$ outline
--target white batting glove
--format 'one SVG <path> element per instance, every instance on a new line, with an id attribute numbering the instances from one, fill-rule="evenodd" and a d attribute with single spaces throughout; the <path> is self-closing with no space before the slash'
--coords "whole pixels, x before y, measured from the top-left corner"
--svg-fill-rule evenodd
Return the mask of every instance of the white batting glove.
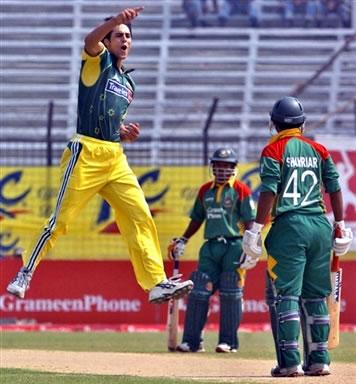
<path id="1" fill-rule="evenodd" d="M 342 221 L 336 222 L 334 224 L 333 238 L 332 249 L 335 253 L 336 256 L 341 256 L 345 255 L 348 251 L 352 243 L 353 239 L 353 234 L 351 228 L 345 228 L 345 224 L 343 220 Z"/>
<path id="2" fill-rule="evenodd" d="M 248 230 L 245 231 L 242 241 L 242 247 L 244 252 L 253 259 L 257 259 L 261 256 L 262 252 L 262 247 L 261 232 L 263 225 L 255 222 L 254 221 L 252 229 Z"/>
<path id="3" fill-rule="evenodd" d="M 239 268 L 245 269 L 246 270 L 254 268 L 259 260 L 259 258 L 255 259 L 243 252 L 241 255 L 240 260 L 240 264 Z"/>
<path id="4" fill-rule="evenodd" d="M 186 244 L 189 240 L 185 237 L 183 236 L 181 237 L 172 239 L 168 247 L 168 258 L 172 260 L 179 260 L 180 257 L 183 256 L 185 249 Z"/>

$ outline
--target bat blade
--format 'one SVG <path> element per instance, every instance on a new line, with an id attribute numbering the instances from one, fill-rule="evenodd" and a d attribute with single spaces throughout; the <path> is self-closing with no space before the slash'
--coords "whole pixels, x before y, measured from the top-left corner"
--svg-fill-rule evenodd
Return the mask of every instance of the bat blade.
<path id="1" fill-rule="evenodd" d="M 332 349 L 336 348 L 339 344 L 339 338 L 340 316 L 341 294 L 342 272 L 341 268 L 337 271 L 331 273 L 332 291 L 327 301 L 328 305 L 328 309 L 330 317 L 330 329 L 328 341 L 328 349 Z"/>
<path id="2" fill-rule="evenodd" d="M 175 300 L 171 299 L 168 303 L 167 327 L 167 344 L 169 352 L 175 352 L 178 344 L 178 334 L 179 312 L 179 300 Z M 173 276 L 179 275 L 179 261 L 175 259 L 174 264 Z"/>
<path id="3" fill-rule="evenodd" d="M 342 274 L 342 270 L 339 266 L 339 257 L 335 255 L 334 251 L 331 267 L 331 279 L 332 291 L 327 300 L 328 309 L 330 317 L 330 329 L 328 341 L 328 349 L 332 349 L 336 348 L 339 344 L 340 313 L 341 299 Z M 335 233 L 336 237 L 341 237 L 341 233 Z"/>
<path id="4" fill-rule="evenodd" d="M 179 313 L 178 304 L 179 306 L 178 300 L 175 300 L 171 299 L 168 304 L 168 319 L 167 323 L 168 337 L 168 350 L 171 352 L 175 352 L 177 347 L 178 341 L 178 331 Z"/>

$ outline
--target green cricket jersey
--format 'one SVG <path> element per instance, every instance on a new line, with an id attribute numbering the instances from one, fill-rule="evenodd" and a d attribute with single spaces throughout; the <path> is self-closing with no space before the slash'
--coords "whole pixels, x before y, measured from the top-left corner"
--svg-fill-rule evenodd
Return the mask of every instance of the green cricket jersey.
<path id="1" fill-rule="evenodd" d="M 216 185 L 213 180 L 203 185 L 200 189 L 189 218 L 195 221 L 201 222 L 205 220 L 204 238 L 209 239 L 217 238 L 221 236 L 228 238 L 241 236 L 238 222 L 243 223 L 255 220 L 255 207 L 251 195 L 251 191 L 246 185 L 236 180 L 232 180 L 221 186 Z"/>
<path id="2" fill-rule="evenodd" d="M 283 213 L 292 211 L 300 213 L 325 213 L 325 205 L 323 201 L 322 188 L 324 186 L 326 193 L 332 193 L 340 190 L 337 171 L 330 155 L 324 146 L 308 139 L 302 137 L 299 129 L 288 129 L 280 132 L 270 140 L 270 144 L 266 146 L 262 152 L 260 162 L 261 192 L 272 191 L 276 196 L 271 216 L 275 217 Z"/>
<path id="3" fill-rule="evenodd" d="M 121 75 L 116 66 L 116 58 L 110 54 L 108 50 L 105 48 L 97 57 L 91 57 L 84 51 L 82 55 L 82 60 L 79 85 L 78 100 L 78 108 L 77 133 L 98 139 L 107 141 L 116 142 L 120 141 L 119 127 L 126 116 L 128 107 L 133 99 L 135 88 L 135 84 L 128 72 L 123 67 L 123 72 Z"/>

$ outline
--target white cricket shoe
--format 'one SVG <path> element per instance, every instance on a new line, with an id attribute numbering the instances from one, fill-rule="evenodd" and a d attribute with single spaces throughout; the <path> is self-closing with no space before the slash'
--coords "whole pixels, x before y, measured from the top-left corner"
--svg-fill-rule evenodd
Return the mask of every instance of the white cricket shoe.
<path id="1" fill-rule="evenodd" d="M 237 351 L 237 349 L 233 348 L 229 345 L 226 343 L 221 343 L 217 345 L 216 350 L 217 353 L 236 353 Z"/>
<path id="2" fill-rule="evenodd" d="M 30 285 L 30 283 L 33 273 L 29 271 L 24 267 L 22 267 L 15 278 L 10 282 L 7 288 L 8 292 L 23 299 L 25 295 L 25 292 L 29 289 Z"/>
<path id="3" fill-rule="evenodd" d="M 149 303 L 154 304 L 160 304 L 168 301 L 172 298 L 177 300 L 183 297 L 191 292 L 193 288 L 194 284 L 191 280 L 183 281 L 181 283 L 180 279 L 181 275 L 173 277 L 169 279 L 166 279 L 152 288 L 149 293 Z"/>
<path id="4" fill-rule="evenodd" d="M 330 370 L 328 365 L 327 364 L 319 363 L 313 363 L 308 367 L 304 367 L 304 369 L 305 375 L 312 376 L 321 376 L 328 375 L 330 374 Z"/>
<path id="5" fill-rule="evenodd" d="M 199 345 L 198 350 L 194 351 L 191 350 L 190 345 L 186 342 L 184 342 L 177 346 L 176 351 L 181 352 L 195 352 L 200 353 L 205 352 L 204 346 L 202 342 Z"/>
<path id="6" fill-rule="evenodd" d="M 273 367 L 271 371 L 271 376 L 276 377 L 292 377 L 303 376 L 304 374 L 304 372 L 301 365 L 298 365 L 286 368 L 281 368 L 277 365 L 278 366 Z"/>

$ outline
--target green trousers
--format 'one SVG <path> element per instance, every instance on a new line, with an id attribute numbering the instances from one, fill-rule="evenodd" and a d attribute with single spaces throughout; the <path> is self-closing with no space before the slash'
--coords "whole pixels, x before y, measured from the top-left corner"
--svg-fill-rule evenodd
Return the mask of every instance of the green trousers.
<path id="1" fill-rule="evenodd" d="M 277 218 L 273 224 L 265 240 L 265 245 L 268 255 L 268 272 L 276 288 L 277 294 L 284 299 L 277 305 L 279 324 L 277 324 L 278 334 L 273 336 L 278 338 L 277 343 L 280 347 L 280 352 L 283 366 L 288 367 L 300 364 L 300 356 L 298 346 L 300 330 L 298 317 L 302 313 L 301 320 L 304 330 L 303 334 L 304 354 L 306 364 L 319 363 L 329 364 L 330 358 L 327 349 L 327 343 L 329 330 L 327 306 L 324 299 L 331 293 L 330 270 L 330 260 L 332 228 L 325 215 L 306 215 L 287 213 Z M 288 297 L 299 298 L 300 302 L 307 302 L 302 306 L 298 305 L 298 301 L 289 300 Z M 297 314 L 292 316 L 287 315 L 291 313 Z M 289 321 L 280 320 L 289 318 Z M 288 349 L 283 347 L 289 345 Z"/>
<path id="2" fill-rule="evenodd" d="M 325 215 L 309 215 L 285 214 L 275 220 L 265 240 L 265 245 L 268 255 L 268 269 L 279 293 L 284 296 L 288 295 L 297 296 L 305 298 L 322 298 L 326 297 L 331 293 L 330 270 L 330 254 L 332 245 L 331 240 L 332 229 L 330 224 Z"/>
<path id="3" fill-rule="evenodd" d="M 200 249 L 199 255 L 198 270 L 207 274 L 210 278 L 213 284 L 213 291 L 215 292 L 219 287 L 219 280 L 222 272 L 233 272 L 237 273 L 240 287 L 244 287 L 245 271 L 239 268 L 239 262 L 242 251 L 242 242 L 240 237 L 235 239 L 230 239 L 222 240 L 212 239 L 205 242 Z"/>

